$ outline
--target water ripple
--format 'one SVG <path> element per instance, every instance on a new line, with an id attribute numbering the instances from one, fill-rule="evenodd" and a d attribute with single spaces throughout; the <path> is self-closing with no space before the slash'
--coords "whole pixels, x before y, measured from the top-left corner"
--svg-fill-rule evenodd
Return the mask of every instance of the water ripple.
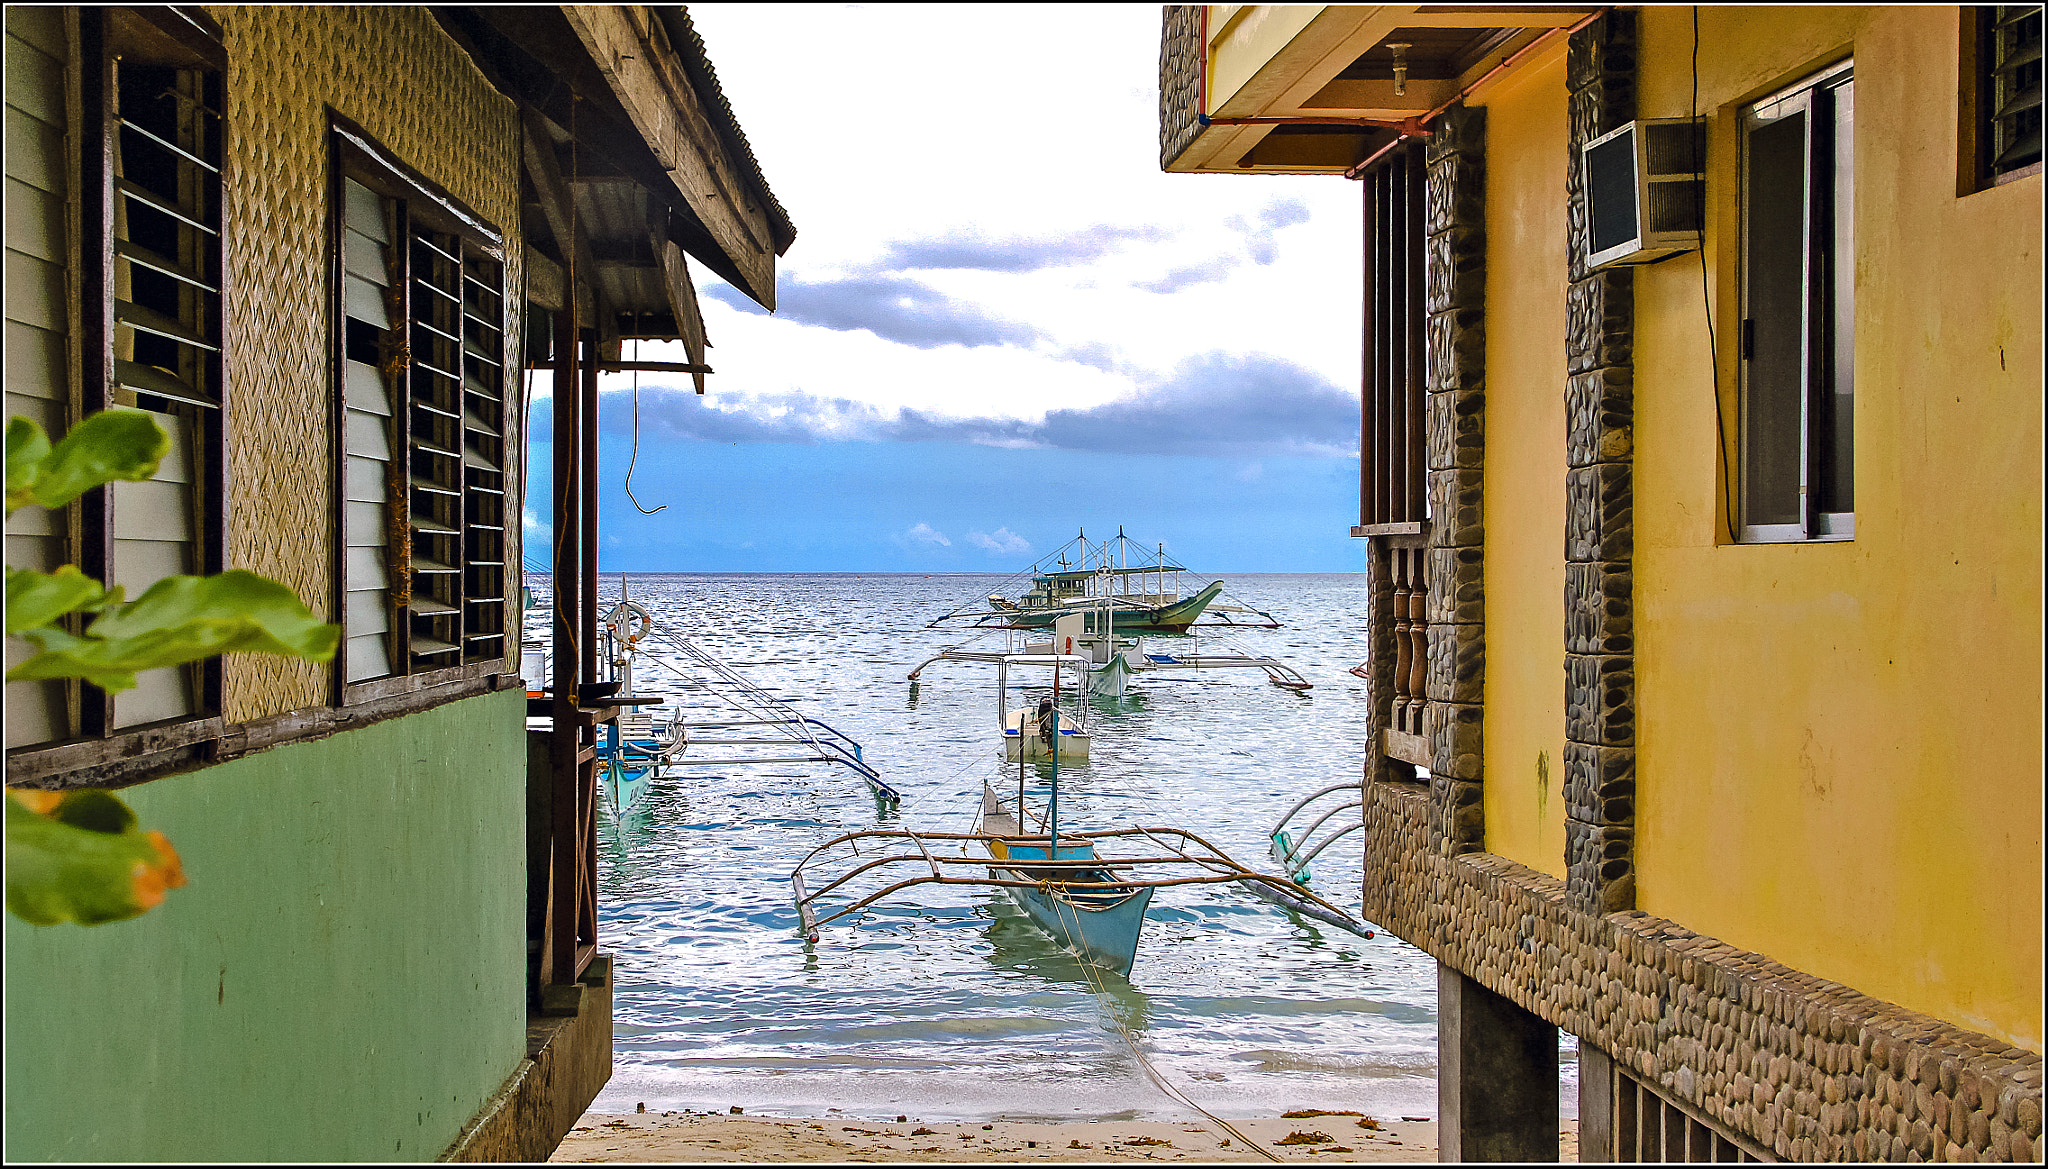
<path id="1" fill-rule="evenodd" d="M 881 809 L 854 775 L 828 768 L 687 769 L 660 782 L 641 813 L 600 829 L 601 943 L 616 959 L 615 1075 L 599 1109 L 745 1106 L 750 1113 L 878 1115 L 1168 1115 L 1177 1108 L 1148 1083 L 1116 1032 L 1120 1022 L 1185 1092 L 1227 1114 L 1279 1099 L 1291 1106 L 1361 1107 L 1364 1100 L 1428 1110 L 1417 1080 L 1434 1073 L 1434 966 L 1427 956 L 1384 934 L 1371 942 L 1290 916 L 1243 893 L 1209 885 L 1161 889 L 1129 979 L 1082 966 L 990 889 L 925 886 L 825 931 L 815 946 L 800 939 L 787 874 L 803 855 L 832 835 L 893 823 L 928 831 L 966 831 L 984 775 L 1015 783 L 994 759 L 992 669 L 940 662 L 910 685 L 907 670 L 963 636 L 923 629 L 924 621 L 994 587 L 999 577 L 635 574 L 631 592 L 665 630 L 677 631 L 865 745 L 865 758 L 906 795 L 900 810 Z M 1080 826 L 1176 825 L 1198 833 L 1254 866 L 1266 866 L 1263 830 L 1300 795 L 1355 773 L 1365 747 L 1362 682 L 1344 672 L 1366 655 L 1362 576 L 1236 577 L 1236 595 L 1289 621 L 1284 629 L 1233 633 L 1228 641 L 1287 660 L 1316 684 L 1306 697 L 1269 687 L 1256 671 L 1142 679 L 1124 700 L 1096 700 L 1094 759 L 1061 772 L 1062 823 Z M 1334 900 L 1357 904 L 1358 835 L 1318 857 L 1319 888 Z M 643 689 L 658 690 L 658 672 L 642 667 Z"/>

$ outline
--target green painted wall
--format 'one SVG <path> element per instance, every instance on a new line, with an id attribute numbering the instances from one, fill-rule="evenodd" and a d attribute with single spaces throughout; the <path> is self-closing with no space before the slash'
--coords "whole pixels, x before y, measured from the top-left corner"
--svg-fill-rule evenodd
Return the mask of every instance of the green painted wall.
<path id="1" fill-rule="evenodd" d="M 10 1160 L 420 1160 L 438 1155 L 524 1057 L 524 696 L 506 691 L 140 786 L 124 793 L 146 826 L 162 829 L 179 849 L 190 883 L 145 917 L 96 928 L 31 926 L 6 918 L 6 1158 Z"/>

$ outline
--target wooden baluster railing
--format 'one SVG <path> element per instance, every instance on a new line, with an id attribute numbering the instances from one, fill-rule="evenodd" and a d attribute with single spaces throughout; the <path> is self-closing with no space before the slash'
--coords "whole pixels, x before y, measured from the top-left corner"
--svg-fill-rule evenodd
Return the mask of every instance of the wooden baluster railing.
<path id="1" fill-rule="evenodd" d="M 1392 598 L 1395 656 L 1393 672 L 1394 697 L 1390 717 L 1392 728 L 1403 733 L 1411 733 L 1408 722 L 1409 701 L 1412 695 L 1411 682 L 1415 657 L 1412 637 L 1414 592 L 1412 586 L 1410 562 L 1411 551 L 1404 548 L 1391 549 L 1394 588 Z"/>
<path id="2" fill-rule="evenodd" d="M 1409 598 L 1410 613 L 1409 634 L 1412 642 L 1411 657 L 1411 670 L 1406 688 L 1408 705 L 1406 730 L 1413 734 L 1426 736 L 1428 731 L 1425 725 L 1428 648 L 1426 549 L 1418 547 L 1407 550 L 1410 587 Z"/>
<path id="3" fill-rule="evenodd" d="M 1387 615 L 1392 653 L 1386 676 L 1392 692 L 1385 723 L 1384 750 L 1388 757 L 1416 767 L 1429 767 L 1427 682 L 1428 678 L 1428 614 L 1426 568 L 1427 550 L 1420 537 L 1396 535 L 1385 552 L 1390 595 Z"/>

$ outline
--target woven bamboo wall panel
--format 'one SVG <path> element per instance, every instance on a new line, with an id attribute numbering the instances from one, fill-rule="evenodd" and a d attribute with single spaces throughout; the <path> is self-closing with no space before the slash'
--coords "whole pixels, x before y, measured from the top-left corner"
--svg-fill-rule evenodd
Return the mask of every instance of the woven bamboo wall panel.
<path id="1" fill-rule="evenodd" d="M 207 9 L 222 26 L 230 64 L 227 82 L 227 355 L 230 401 L 228 555 L 230 565 L 277 578 L 298 592 L 315 612 L 333 619 L 335 544 L 329 367 L 334 324 L 327 311 L 329 107 L 355 122 L 396 156 L 461 200 L 507 235 L 507 291 L 522 287 L 517 243 L 520 143 L 516 106 L 495 90 L 424 9 L 409 7 L 213 7 Z M 232 723 L 333 701 L 328 667 L 270 656 L 232 655 L 227 659 L 223 716 Z M 514 501 L 520 488 L 516 465 L 507 478 Z"/>

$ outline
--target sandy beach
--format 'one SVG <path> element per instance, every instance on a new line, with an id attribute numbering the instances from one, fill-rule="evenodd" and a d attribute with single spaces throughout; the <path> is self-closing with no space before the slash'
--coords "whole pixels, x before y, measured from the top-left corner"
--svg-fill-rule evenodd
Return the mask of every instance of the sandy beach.
<path id="1" fill-rule="evenodd" d="M 729 1114 L 652 1111 L 633 1114 L 586 1113 L 550 1159 L 557 1162 L 870 1162 L 942 1162 L 1267 1161 L 1239 1138 L 1207 1118 L 1184 1121 L 953 1122 L 924 1124 L 914 1118 L 885 1122 L 846 1118 L 760 1118 Z M 1326 1114 L 1229 1120 L 1234 1129 L 1288 1162 L 1436 1161 L 1438 1128 L 1432 1119 Z M 1576 1124 L 1560 1120 L 1562 1160 L 1577 1160 Z"/>

